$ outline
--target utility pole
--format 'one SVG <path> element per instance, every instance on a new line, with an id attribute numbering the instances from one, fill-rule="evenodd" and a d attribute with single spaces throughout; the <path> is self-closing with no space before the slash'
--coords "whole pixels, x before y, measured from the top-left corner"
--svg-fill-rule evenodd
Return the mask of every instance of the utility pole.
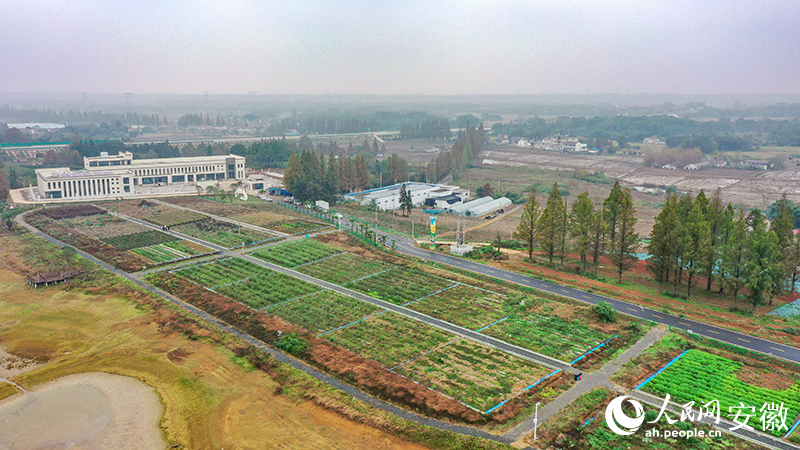
<path id="1" fill-rule="evenodd" d="M 537 440 L 538 417 L 538 407 L 540 403 L 541 402 L 537 402 L 535 406 L 535 410 L 534 427 L 534 440 Z"/>

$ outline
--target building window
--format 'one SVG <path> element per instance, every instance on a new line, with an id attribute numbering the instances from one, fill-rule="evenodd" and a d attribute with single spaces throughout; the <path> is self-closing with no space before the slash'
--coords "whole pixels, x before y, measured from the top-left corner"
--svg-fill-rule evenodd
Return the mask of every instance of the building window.
<path id="1" fill-rule="evenodd" d="M 126 186 L 128 185 L 124 186 L 124 192 L 129 193 L 130 191 L 130 186 Z"/>
<path id="2" fill-rule="evenodd" d="M 127 178 L 123 178 L 123 184 L 130 184 L 130 179 L 126 177 Z M 114 181 L 117 182 L 117 180 Z"/>
<path id="3" fill-rule="evenodd" d="M 185 176 L 183 175 L 173 175 L 172 177 L 172 181 L 173 183 L 178 182 L 184 182 L 185 180 Z"/>

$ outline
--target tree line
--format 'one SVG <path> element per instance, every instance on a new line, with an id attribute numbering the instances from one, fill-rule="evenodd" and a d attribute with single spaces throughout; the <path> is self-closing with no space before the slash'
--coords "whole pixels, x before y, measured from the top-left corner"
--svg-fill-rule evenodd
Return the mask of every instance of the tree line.
<path id="1" fill-rule="evenodd" d="M 552 135 L 565 134 L 591 139 L 611 139 L 621 142 L 640 142 L 645 138 L 655 135 L 667 139 L 667 143 L 673 146 L 698 147 L 705 153 L 711 153 L 717 150 L 724 151 L 745 151 L 759 144 L 781 145 L 800 145 L 800 120 L 751 119 L 722 119 L 715 121 L 701 121 L 664 115 L 653 116 L 577 117 L 562 116 L 550 119 L 536 117 L 522 121 L 513 121 L 509 123 L 496 123 L 491 127 L 494 133 L 540 140 Z"/>
<path id="2" fill-rule="evenodd" d="M 534 249 L 539 248 L 545 255 L 551 265 L 557 257 L 562 267 L 568 253 L 575 252 L 580 256 L 582 270 L 588 273 L 590 264 L 596 274 L 601 255 L 608 257 L 617 270 L 618 278 L 621 283 L 623 273 L 636 264 L 639 235 L 634 231 L 637 220 L 630 189 L 622 189 L 617 180 L 602 205 L 595 206 L 587 192 L 579 194 L 568 212 L 566 199 L 562 195 L 557 183 L 553 185 L 544 207 L 540 206 L 534 189 L 525 205 L 520 222 L 514 233 L 514 237 L 523 241 L 532 261 Z"/>
<path id="3" fill-rule="evenodd" d="M 793 207 L 785 196 L 773 206 L 775 215 L 771 223 L 760 210 L 754 209 L 748 213 L 743 209 L 736 209 L 729 203 L 723 206 L 718 189 L 709 199 L 702 190 L 694 198 L 691 193 L 680 195 L 670 193 L 664 207 L 656 218 L 647 252 L 651 255 L 647 261 L 648 269 L 660 286 L 671 283 L 673 294 L 685 281 L 687 299 L 690 295 L 698 276 L 706 279 L 706 290 L 711 291 L 713 287 L 732 296 L 735 308 L 739 293 L 746 287 L 746 295 L 754 310 L 757 305 L 774 299 L 784 289 L 794 289 L 800 265 L 800 239 L 793 231 L 796 218 Z"/>
<path id="4" fill-rule="evenodd" d="M 453 179 L 458 179 L 462 176 L 465 169 L 470 165 L 480 152 L 485 142 L 485 133 L 482 122 L 477 128 L 467 127 L 449 151 L 442 152 L 430 161 L 423 171 L 426 181 L 435 183 L 444 178 L 448 173 L 452 174 Z"/>

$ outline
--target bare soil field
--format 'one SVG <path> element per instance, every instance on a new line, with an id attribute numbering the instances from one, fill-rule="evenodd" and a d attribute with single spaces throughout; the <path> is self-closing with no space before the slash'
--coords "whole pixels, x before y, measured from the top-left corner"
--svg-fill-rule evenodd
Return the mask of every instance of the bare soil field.
<path id="1" fill-rule="evenodd" d="M 742 206 L 764 208 L 780 198 L 784 192 L 791 201 L 800 202 L 800 167 L 788 163 L 786 169 L 763 171 L 726 168 L 711 168 L 697 171 L 680 169 L 670 170 L 644 166 L 640 157 L 634 156 L 608 156 L 568 154 L 516 147 L 487 145 L 476 161 L 484 167 L 496 166 L 515 167 L 530 167 L 553 171 L 603 171 L 609 178 L 618 179 L 629 186 L 673 186 L 680 191 L 691 191 L 695 193 L 702 189 L 709 195 L 719 187 L 724 202 Z"/>

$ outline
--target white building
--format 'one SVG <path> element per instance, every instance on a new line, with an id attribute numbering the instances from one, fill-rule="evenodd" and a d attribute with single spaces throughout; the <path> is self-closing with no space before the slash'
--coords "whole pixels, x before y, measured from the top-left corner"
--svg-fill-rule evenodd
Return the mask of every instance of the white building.
<path id="1" fill-rule="evenodd" d="M 346 199 L 352 200 L 364 205 L 369 205 L 374 201 L 378 208 L 382 210 L 394 210 L 400 208 L 400 193 L 401 187 L 405 184 L 407 192 L 411 195 L 411 201 L 414 206 L 420 206 L 429 198 L 437 198 L 455 194 L 463 199 L 469 197 L 469 190 L 460 188 L 456 186 L 450 186 L 416 182 L 406 182 L 384 187 L 345 195 Z"/>
<path id="2" fill-rule="evenodd" d="M 103 153 L 97 157 L 84 157 L 84 169 L 76 171 L 66 168 L 36 169 L 38 187 L 34 193 L 37 199 L 87 199 L 110 198 L 163 193 L 176 193 L 181 191 L 174 189 L 165 189 L 161 193 L 157 188 L 181 186 L 186 188 L 186 192 L 191 192 L 197 183 L 226 180 L 243 180 L 245 172 L 245 157 L 234 155 L 170 158 L 134 160 L 131 152 L 122 152 L 113 156 Z"/>

